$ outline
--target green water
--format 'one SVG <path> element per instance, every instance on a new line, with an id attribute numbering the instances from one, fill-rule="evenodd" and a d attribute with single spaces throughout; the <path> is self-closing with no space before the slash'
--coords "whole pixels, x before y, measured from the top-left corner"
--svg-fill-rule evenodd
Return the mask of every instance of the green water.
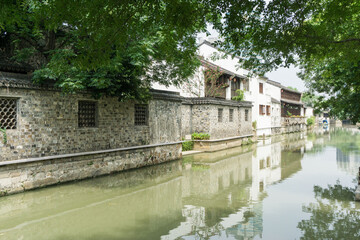
<path id="1" fill-rule="evenodd" d="M 103 239 L 107 240 L 124 239 L 310 239 L 360 239 L 360 205 L 354 202 L 352 190 L 356 185 L 356 176 L 360 162 L 360 134 L 354 129 L 333 129 L 326 131 L 320 129 L 316 132 L 308 135 L 300 134 L 284 135 L 261 141 L 256 145 L 185 157 L 182 160 L 105 177 L 42 189 L 6 197 L 0 198 L 0 239 L 37 239 L 77 239 L 82 240 Z"/>

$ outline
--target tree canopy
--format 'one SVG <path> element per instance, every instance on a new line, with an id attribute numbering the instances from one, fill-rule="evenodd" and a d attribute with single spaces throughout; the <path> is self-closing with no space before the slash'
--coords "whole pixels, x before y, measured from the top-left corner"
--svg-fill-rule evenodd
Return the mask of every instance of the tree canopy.
<path id="1" fill-rule="evenodd" d="M 196 55 L 197 46 L 196 39 L 198 33 L 205 32 L 209 23 L 219 34 L 218 46 L 230 55 L 240 57 L 242 66 L 258 74 L 262 74 L 280 67 L 287 67 L 293 64 L 300 64 L 302 71 L 301 76 L 306 82 L 311 91 L 326 94 L 316 106 L 329 108 L 336 115 L 356 121 L 360 120 L 359 82 L 360 60 L 360 2 L 356 0 L 241 0 L 116 0 L 9 0 L 0 0 L 0 55 L 13 61 L 29 63 L 35 70 L 34 79 L 38 81 L 52 80 L 66 91 L 90 89 L 99 96 L 103 94 L 117 96 L 121 99 L 141 98 L 152 81 L 158 82 L 166 85 L 183 83 L 191 76 L 200 63 Z"/>

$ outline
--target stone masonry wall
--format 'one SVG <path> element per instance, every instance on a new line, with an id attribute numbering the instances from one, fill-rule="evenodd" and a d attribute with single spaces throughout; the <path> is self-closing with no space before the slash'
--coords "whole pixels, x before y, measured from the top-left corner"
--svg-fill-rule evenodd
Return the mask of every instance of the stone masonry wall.
<path id="1" fill-rule="evenodd" d="M 81 156 L 65 157 L 57 159 L 24 163 L 20 164 L 13 164 L 0 167 L 0 196 L 51 185 L 71 181 L 94 177 L 124 170 L 157 164 L 181 158 L 181 143 L 169 145 L 145 148 L 139 148 L 134 150 L 118 151 Z"/>
<path id="2" fill-rule="evenodd" d="M 182 122 L 181 129 L 181 133 L 183 139 L 184 137 L 185 139 L 186 135 L 191 135 L 192 133 L 192 105 L 186 104 L 182 104 L 181 109 L 182 116 L 181 119 L 181 124 Z"/>
<path id="3" fill-rule="evenodd" d="M 191 110 L 192 116 L 191 122 L 192 130 L 190 134 L 193 132 L 202 133 L 206 133 L 210 134 L 210 139 L 217 139 L 240 136 L 252 134 L 252 127 L 251 104 L 247 103 L 242 104 L 237 102 L 226 100 L 222 100 L 207 98 L 201 99 L 193 99 Z M 222 109 L 222 120 L 223 121 L 219 122 L 218 113 L 218 109 Z M 186 118 L 190 111 L 184 111 L 182 119 Z M 245 110 L 248 110 L 248 121 L 245 121 Z M 230 122 L 230 109 L 234 110 L 233 111 L 233 118 Z"/>
<path id="4" fill-rule="evenodd" d="M 102 98 L 96 101 L 87 94 L 74 94 L 64 95 L 58 91 L 25 89 L 17 88 L 0 88 L 0 97 L 17 97 L 17 129 L 6 131 L 7 137 L 7 145 L 0 141 L 0 162 L 9 160 L 65 154 L 126 147 L 179 141 L 181 137 L 181 104 L 180 100 L 155 99 L 150 101 L 149 106 L 148 125 L 142 126 L 136 126 L 134 122 L 134 102 L 120 102 L 115 98 Z M 97 105 L 97 127 L 78 128 L 78 104 L 79 100 L 95 101 Z"/>

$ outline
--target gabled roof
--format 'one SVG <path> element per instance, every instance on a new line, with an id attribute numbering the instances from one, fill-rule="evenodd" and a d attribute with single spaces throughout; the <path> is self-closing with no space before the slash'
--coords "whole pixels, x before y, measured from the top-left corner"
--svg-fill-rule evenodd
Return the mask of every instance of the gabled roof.
<path id="1" fill-rule="evenodd" d="M 296 105 L 304 105 L 301 101 L 297 101 L 285 99 L 281 99 L 281 102 L 283 102 Z"/>
<path id="2" fill-rule="evenodd" d="M 282 88 L 283 86 L 282 87 L 281 83 L 274 81 L 269 79 L 268 81 L 267 79 L 267 83 L 277 87 Z"/>
<path id="3" fill-rule="evenodd" d="M 271 98 L 271 102 L 274 103 L 280 104 L 281 102 L 278 100 L 274 98 Z"/>
<path id="4" fill-rule="evenodd" d="M 34 70 L 33 67 L 28 64 L 24 63 L 19 63 L 10 59 L 0 52 L 0 71 L 18 73 L 26 73 L 31 72 Z"/>
<path id="5" fill-rule="evenodd" d="M 203 66 L 208 66 L 212 68 L 218 69 L 218 70 L 227 74 L 231 76 L 235 76 L 241 78 L 247 78 L 246 76 L 239 74 L 235 73 L 220 66 L 210 62 L 202 58 L 200 58 L 200 60 Z"/>

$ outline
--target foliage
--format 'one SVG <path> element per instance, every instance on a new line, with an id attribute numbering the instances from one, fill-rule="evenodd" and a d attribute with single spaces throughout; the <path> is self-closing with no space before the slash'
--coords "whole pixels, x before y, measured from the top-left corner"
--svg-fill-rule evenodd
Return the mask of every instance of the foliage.
<path id="1" fill-rule="evenodd" d="M 314 125 L 315 121 L 315 117 L 313 116 L 311 116 L 311 117 L 307 119 L 307 125 L 310 126 Z"/>
<path id="2" fill-rule="evenodd" d="M 207 133 L 193 133 L 191 137 L 192 137 L 193 140 L 208 140 L 210 139 L 210 135 Z"/>
<path id="3" fill-rule="evenodd" d="M 307 88 L 323 96 L 316 101 L 316 109 L 322 109 L 331 108 L 329 113 L 342 119 L 349 118 L 354 122 L 360 121 L 360 49 L 360 29 L 357 25 L 360 21 L 360 2 L 356 0 L 326 0 L 322 1 L 312 0 L 301 0 L 297 1 L 289 0 L 269 0 L 267 5 L 264 1 L 253 1 L 258 8 L 249 19 L 234 16 L 236 5 L 232 6 L 232 11 L 225 16 L 224 24 L 220 27 L 221 36 L 224 41 L 219 45 L 230 54 L 241 57 L 244 67 L 261 74 L 283 66 L 288 67 L 292 64 L 299 64 L 302 72 L 299 76 L 306 81 Z M 237 32 L 233 31 L 237 25 Z"/>
<path id="4" fill-rule="evenodd" d="M 290 117 L 293 115 L 288 111 L 287 112 L 287 116 Z"/>
<path id="5" fill-rule="evenodd" d="M 300 221 L 298 224 L 298 228 L 302 231 L 303 235 L 300 239 L 356 239 L 360 238 L 360 232 L 358 227 L 360 223 L 360 211 L 352 204 L 354 197 L 354 189 L 341 186 L 338 181 L 334 186 L 328 186 L 328 188 L 322 188 L 318 186 L 313 187 L 317 202 L 303 207 L 303 211 L 311 214 L 310 219 Z"/>
<path id="6" fill-rule="evenodd" d="M 237 96 L 234 96 L 232 99 L 236 101 L 243 101 L 244 99 L 244 91 L 240 89 L 238 89 L 236 90 Z"/>
<path id="7" fill-rule="evenodd" d="M 319 96 L 316 95 L 310 92 L 304 92 L 301 97 L 301 101 L 307 105 L 308 106 L 314 107 L 316 102 L 320 101 L 319 100 Z"/>
<path id="8" fill-rule="evenodd" d="M 192 141 L 186 141 L 182 142 L 182 151 L 188 151 L 193 150 L 194 144 L 194 142 Z"/>
<path id="9" fill-rule="evenodd" d="M 286 87 L 291 90 L 299 92 L 298 91 L 298 89 L 294 87 L 290 86 Z"/>
<path id="10" fill-rule="evenodd" d="M 7 136 L 6 129 L 4 128 L 5 129 L 1 128 L 0 127 L 0 131 L 3 135 L 3 144 L 7 144 Z"/>
<path id="11" fill-rule="evenodd" d="M 0 0 L 0 54 L 2 58 L 30 65 L 35 69 L 34 80 L 42 83 L 49 80 L 66 92 L 72 92 L 82 90 L 92 90 L 97 98 L 103 95 L 117 96 L 120 100 L 131 99 L 146 99 L 148 95 L 147 90 L 152 82 L 158 82 L 167 86 L 171 84 L 177 85 L 191 76 L 196 68 L 200 63 L 196 55 L 196 34 L 200 31 L 204 31 L 206 24 L 205 20 L 208 10 L 200 3 L 196 1 L 172 1 L 170 5 L 164 1 L 128 1 L 106 0 L 64 1 L 60 0 L 44 1 L 24 0 L 14 1 Z"/>
<path id="12" fill-rule="evenodd" d="M 229 55 L 239 57 L 241 66 L 260 75 L 282 66 L 288 67 L 292 64 L 300 64 L 302 69 L 301 77 L 312 91 L 325 95 L 317 100 L 316 108 L 330 108 L 330 114 L 343 118 L 350 118 L 355 122 L 360 120 L 360 53 L 359 49 L 360 37 L 360 2 L 356 0 L 297 0 L 254 0 L 234 1 L 216 0 L 212 1 L 196 0 L 181 1 L 147 0 L 142 1 L 94 0 L 71 1 L 55 0 L 48 1 L 20 0 L 16 1 L 0 0 L 0 58 L 29 64 L 35 69 L 34 80 L 42 82 L 49 79 L 67 92 L 82 90 L 94 90 L 96 96 L 108 95 L 117 96 L 121 99 L 145 99 L 148 95 L 146 90 L 154 81 L 168 86 L 171 84 L 178 85 L 186 81 L 192 75 L 200 63 L 196 55 L 196 37 L 198 33 L 205 32 L 208 24 L 212 25 L 213 29 L 219 32 L 221 41 L 215 44 Z"/>
<path id="13" fill-rule="evenodd" d="M 204 81 L 206 86 L 205 89 L 205 96 L 212 97 L 217 97 L 220 95 L 219 91 L 224 88 L 226 88 L 229 86 L 226 82 L 226 76 L 223 71 L 220 70 L 219 67 L 215 67 L 208 64 L 204 63 L 204 67 L 203 71 L 204 77 Z"/>
<path id="14" fill-rule="evenodd" d="M 253 121 L 252 123 L 252 127 L 255 131 L 257 128 L 257 121 Z"/>

